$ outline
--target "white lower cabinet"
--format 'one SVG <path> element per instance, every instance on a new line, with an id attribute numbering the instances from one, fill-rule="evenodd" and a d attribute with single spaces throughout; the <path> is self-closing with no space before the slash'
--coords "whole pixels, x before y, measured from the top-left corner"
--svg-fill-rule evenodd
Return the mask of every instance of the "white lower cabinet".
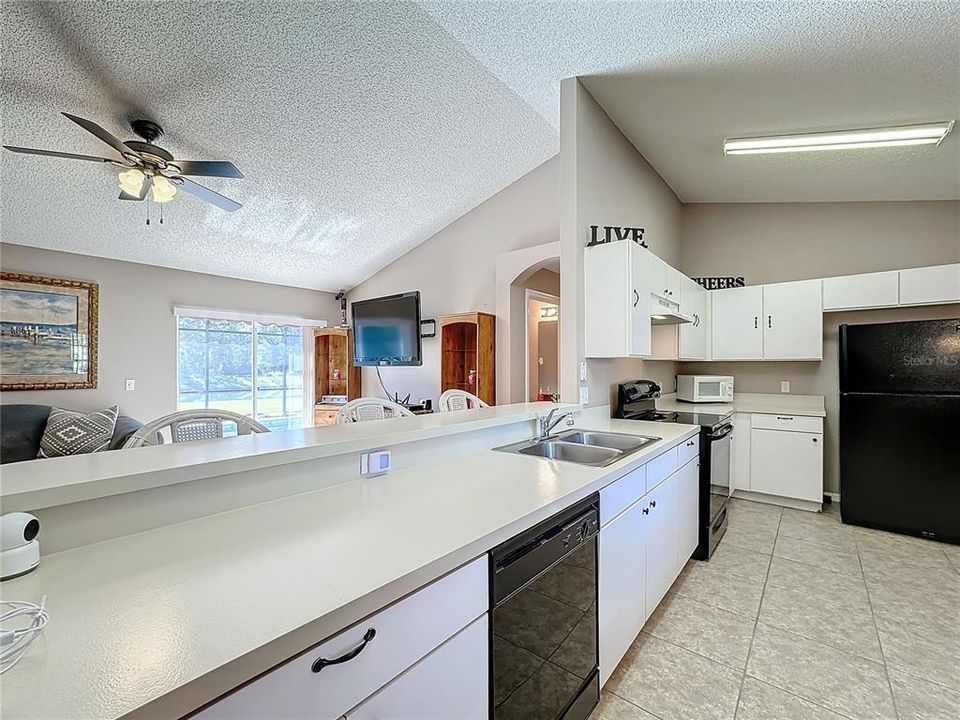
<path id="1" fill-rule="evenodd" d="M 791 422 L 791 416 L 753 416 L 753 426 L 750 435 L 750 491 L 782 497 L 820 503 L 823 498 L 823 445 L 822 422 L 821 418 L 793 418 L 801 421 L 796 429 L 771 429 L 771 425 L 777 422 L 785 424 Z"/>
<path id="2" fill-rule="evenodd" d="M 699 542 L 699 459 L 692 459 L 683 466 L 677 473 L 678 538 L 679 542 L 677 564 L 677 574 L 681 571 L 694 552 Z"/>
<path id="3" fill-rule="evenodd" d="M 231 693 L 193 716 L 202 720 L 261 720 L 265 718 L 283 718 L 289 720 L 338 718 L 367 700 L 486 613 L 489 605 L 487 556 L 483 556 L 398 601 Z M 469 645 L 479 656 L 474 667 L 486 667 L 488 660 L 487 645 L 457 643 L 457 657 Z M 430 663 L 428 669 L 417 673 L 415 683 L 436 677 L 436 663 Z M 486 716 L 486 695 L 477 712 Z M 340 660 L 318 668 L 320 660 Z M 405 682 L 396 693 L 402 695 Z"/>
<path id="4" fill-rule="evenodd" d="M 600 491 L 601 515 L 611 518 L 601 525 L 598 547 L 598 622 L 600 678 L 602 686 L 614 671 L 647 620 L 675 580 L 696 546 L 698 538 L 699 456 L 686 449 L 682 441 L 679 447 L 675 446 L 645 465 L 648 491 L 636 491 L 636 470 Z M 633 504 L 619 514 L 604 513 L 604 503 L 622 501 L 626 485 L 617 487 L 627 478 L 633 491 Z M 678 456 L 688 460 L 679 470 L 675 467 Z M 667 478 L 658 482 L 661 472 L 669 472 Z"/>
<path id="5" fill-rule="evenodd" d="M 747 413 L 735 413 L 732 422 L 734 427 L 732 443 L 731 464 L 731 492 L 738 490 L 744 490 L 748 491 L 751 489 L 750 474 L 751 415 Z"/>
<path id="6" fill-rule="evenodd" d="M 645 609 L 646 556 L 645 537 L 645 513 L 649 513 L 645 500 L 640 500 L 600 530 L 598 549 L 598 623 L 600 680 L 603 685 L 625 654 L 640 630 L 646 618 Z"/>
<path id="7" fill-rule="evenodd" d="M 679 538 L 678 478 L 680 473 L 675 473 L 649 493 L 645 499 L 649 512 L 646 519 L 646 547 L 647 553 L 645 599 L 645 616 L 649 617 L 662 599 L 678 574 Z"/>
<path id="8" fill-rule="evenodd" d="M 347 720 L 423 720 L 427 718 L 442 718 L 446 720 L 487 720 L 488 716 L 488 616 L 484 615 L 417 663 L 346 715 Z"/>

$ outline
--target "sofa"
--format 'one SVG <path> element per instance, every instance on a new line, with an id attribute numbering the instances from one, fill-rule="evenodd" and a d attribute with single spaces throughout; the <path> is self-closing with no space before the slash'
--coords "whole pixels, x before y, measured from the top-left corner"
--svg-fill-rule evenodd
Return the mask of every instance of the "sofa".
<path id="1" fill-rule="evenodd" d="M 26 404 L 0 404 L 0 464 L 36 459 L 51 407 L 46 405 Z M 144 425 L 140 421 L 120 414 L 117 419 L 109 449 L 114 450 L 122 447 L 127 438 Z"/>

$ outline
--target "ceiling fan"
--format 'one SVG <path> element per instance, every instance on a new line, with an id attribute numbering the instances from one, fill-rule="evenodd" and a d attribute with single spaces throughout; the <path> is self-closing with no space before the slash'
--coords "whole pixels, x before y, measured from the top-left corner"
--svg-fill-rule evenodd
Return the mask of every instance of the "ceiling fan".
<path id="1" fill-rule="evenodd" d="M 135 120 L 131 122 L 132 130 L 144 141 L 136 140 L 121 141 L 94 122 L 64 112 L 63 115 L 97 137 L 121 155 L 119 159 L 3 145 L 13 152 L 106 163 L 119 167 L 118 182 L 121 189 L 120 200 L 143 201 L 151 189 L 154 202 L 165 203 L 172 199 L 179 188 L 230 213 L 242 208 L 241 204 L 191 180 L 187 176 L 240 178 L 244 177 L 235 165 L 226 161 L 201 161 L 175 160 L 172 154 L 155 144 L 164 134 L 161 126 L 149 120 Z"/>

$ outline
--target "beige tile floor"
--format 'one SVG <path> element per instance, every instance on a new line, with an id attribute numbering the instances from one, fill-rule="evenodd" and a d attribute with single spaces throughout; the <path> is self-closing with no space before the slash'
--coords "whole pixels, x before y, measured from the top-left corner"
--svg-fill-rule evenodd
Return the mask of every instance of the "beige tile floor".
<path id="1" fill-rule="evenodd" d="M 736 500 L 731 505 L 729 528 L 713 558 L 707 563 L 690 561 L 606 685 L 594 720 L 960 720 L 960 548 L 841 524 L 836 505 L 819 514 Z"/>

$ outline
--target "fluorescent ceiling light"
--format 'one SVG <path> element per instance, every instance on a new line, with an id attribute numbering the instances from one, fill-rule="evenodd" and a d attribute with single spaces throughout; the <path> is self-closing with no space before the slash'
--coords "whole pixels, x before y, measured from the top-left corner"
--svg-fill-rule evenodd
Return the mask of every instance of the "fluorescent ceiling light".
<path id="1" fill-rule="evenodd" d="M 875 148 L 916 145 L 939 145 L 953 127 L 954 121 L 894 127 L 797 134 L 777 136 L 725 139 L 724 144 L 724 155 L 779 153 Z"/>

